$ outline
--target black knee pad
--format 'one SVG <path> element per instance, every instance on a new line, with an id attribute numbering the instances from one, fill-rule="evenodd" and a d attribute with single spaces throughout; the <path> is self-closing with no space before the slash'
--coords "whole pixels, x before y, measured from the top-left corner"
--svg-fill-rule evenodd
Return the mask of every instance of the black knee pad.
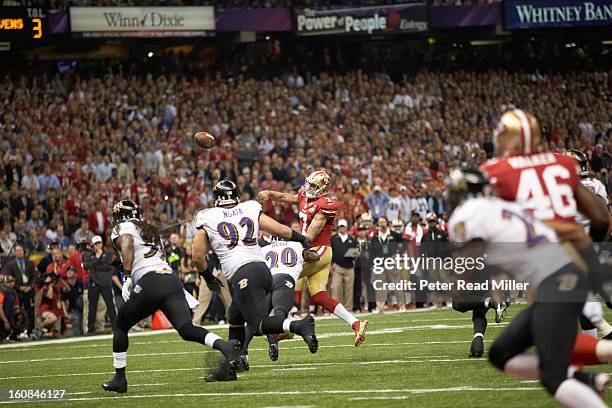
<path id="1" fill-rule="evenodd" d="M 120 329 L 118 330 L 126 331 L 126 332 L 130 330 L 131 328 L 132 327 L 127 327 L 127 322 L 123 318 L 121 312 L 117 317 L 116 321 L 115 322 L 115 330 Z"/>

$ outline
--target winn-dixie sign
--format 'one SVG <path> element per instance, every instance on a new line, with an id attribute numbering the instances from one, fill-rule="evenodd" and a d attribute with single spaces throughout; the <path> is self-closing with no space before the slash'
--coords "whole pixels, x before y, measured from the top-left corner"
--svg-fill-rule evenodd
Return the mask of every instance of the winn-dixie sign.
<path id="1" fill-rule="evenodd" d="M 529 1 L 521 0 L 506 0 L 504 4 L 505 10 L 505 25 L 507 29 L 527 29 L 542 28 L 596 26 L 612 25 L 612 0 L 593 0 L 589 1 L 567 0 L 533 0 Z"/>
<path id="2" fill-rule="evenodd" d="M 378 6 L 354 8 L 331 8 L 327 9 L 313 8 L 295 9 L 296 19 L 296 34 L 301 35 L 357 34 L 375 34 L 399 32 L 420 32 L 428 30 L 427 8 L 424 3 L 408 3 L 389 6 Z"/>
<path id="3" fill-rule="evenodd" d="M 215 30 L 214 7 L 70 7 L 70 19 L 71 31 L 96 36 L 134 36 L 143 37 L 190 36 L 205 35 L 207 31 Z"/>

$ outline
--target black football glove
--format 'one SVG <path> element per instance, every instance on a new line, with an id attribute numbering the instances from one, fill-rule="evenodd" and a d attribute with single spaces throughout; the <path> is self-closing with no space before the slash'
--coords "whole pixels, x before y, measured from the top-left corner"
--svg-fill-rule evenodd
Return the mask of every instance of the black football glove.
<path id="1" fill-rule="evenodd" d="M 215 293 L 219 293 L 221 291 L 221 287 L 223 287 L 223 283 L 216 277 L 211 273 L 207 272 L 205 273 L 200 273 L 201 276 L 205 281 L 209 290 L 210 290 Z"/>
<path id="2" fill-rule="evenodd" d="M 290 240 L 291 241 L 297 242 L 301 243 L 304 249 L 309 249 L 311 245 L 311 242 L 309 238 L 292 230 L 292 234 Z"/>

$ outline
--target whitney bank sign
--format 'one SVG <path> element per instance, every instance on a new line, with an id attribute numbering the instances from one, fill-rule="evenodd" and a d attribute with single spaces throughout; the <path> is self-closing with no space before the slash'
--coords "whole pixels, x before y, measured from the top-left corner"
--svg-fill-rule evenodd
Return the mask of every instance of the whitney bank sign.
<path id="1" fill-rule="evenodd" d="M 70 12 L 71 32 L 88 34 L 92 36 L 190 36 L 215 30 L 214 7 L 71 7 Z"/>
<path id="2" fill-rule="evenodd" d="M 573 0 L 552 0 L 540 1 L 508 0 L 504 3 L 505 11 L 505 24 L 508 29 L 560 27 L 601 26 L 612 25 L 612 0 L 577 1 Z"/>

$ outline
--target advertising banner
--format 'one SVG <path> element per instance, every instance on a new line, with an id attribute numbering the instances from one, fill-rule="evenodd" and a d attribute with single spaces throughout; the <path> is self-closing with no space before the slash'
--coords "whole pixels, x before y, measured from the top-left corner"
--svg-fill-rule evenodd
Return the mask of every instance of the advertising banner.
<path id="1" fill-rule="evenodd" d="M 612 0 L 592 0 L 588 1 L 572 0 L 506 0 L 504 4 L 505 20 L 505 29 L 527 29 L 550 28 L 587 27 L 612 25 Z"/>
<path id="2" fill-rule="evenodd" d="M 502 14 L 500 4 L 490 4 L 492 5 L 456 6 L 432 6 L 430 9 L 430 24 L 432 28 L 451 28 L 464 27 L 487 26 L 494 26 L 502 23 Z"/>
<path id="3" fill-rule="evenodd" d="M 366 35 L 393 33 L 415 33 L 427 31 L 429 27 L 427 15 L 427 8 L 425 3 L 416 2 L 386 6 L 352 7 L 312 8 L 295 8 L 296 17 L 295 30 L 297 35 L 333 35 L 368 34 Z"/>
<path id="4" fill-rule="evenodd" d="M 262 9 L 235 9 L 217 10 L 216 17 L 216 31 L 231 32 L 243 31 L 268 32 L 291 31 L 292 25 L 290 9 L 286 8 L 266 8 Z"/>
<path id="5" fill-rule="evenodd" d="M 206 36 L 215 29 L 214 8 L 210 7 L 73 7 L 69 9 L 71 31 L 90 37 L 183 37 Z"/>

